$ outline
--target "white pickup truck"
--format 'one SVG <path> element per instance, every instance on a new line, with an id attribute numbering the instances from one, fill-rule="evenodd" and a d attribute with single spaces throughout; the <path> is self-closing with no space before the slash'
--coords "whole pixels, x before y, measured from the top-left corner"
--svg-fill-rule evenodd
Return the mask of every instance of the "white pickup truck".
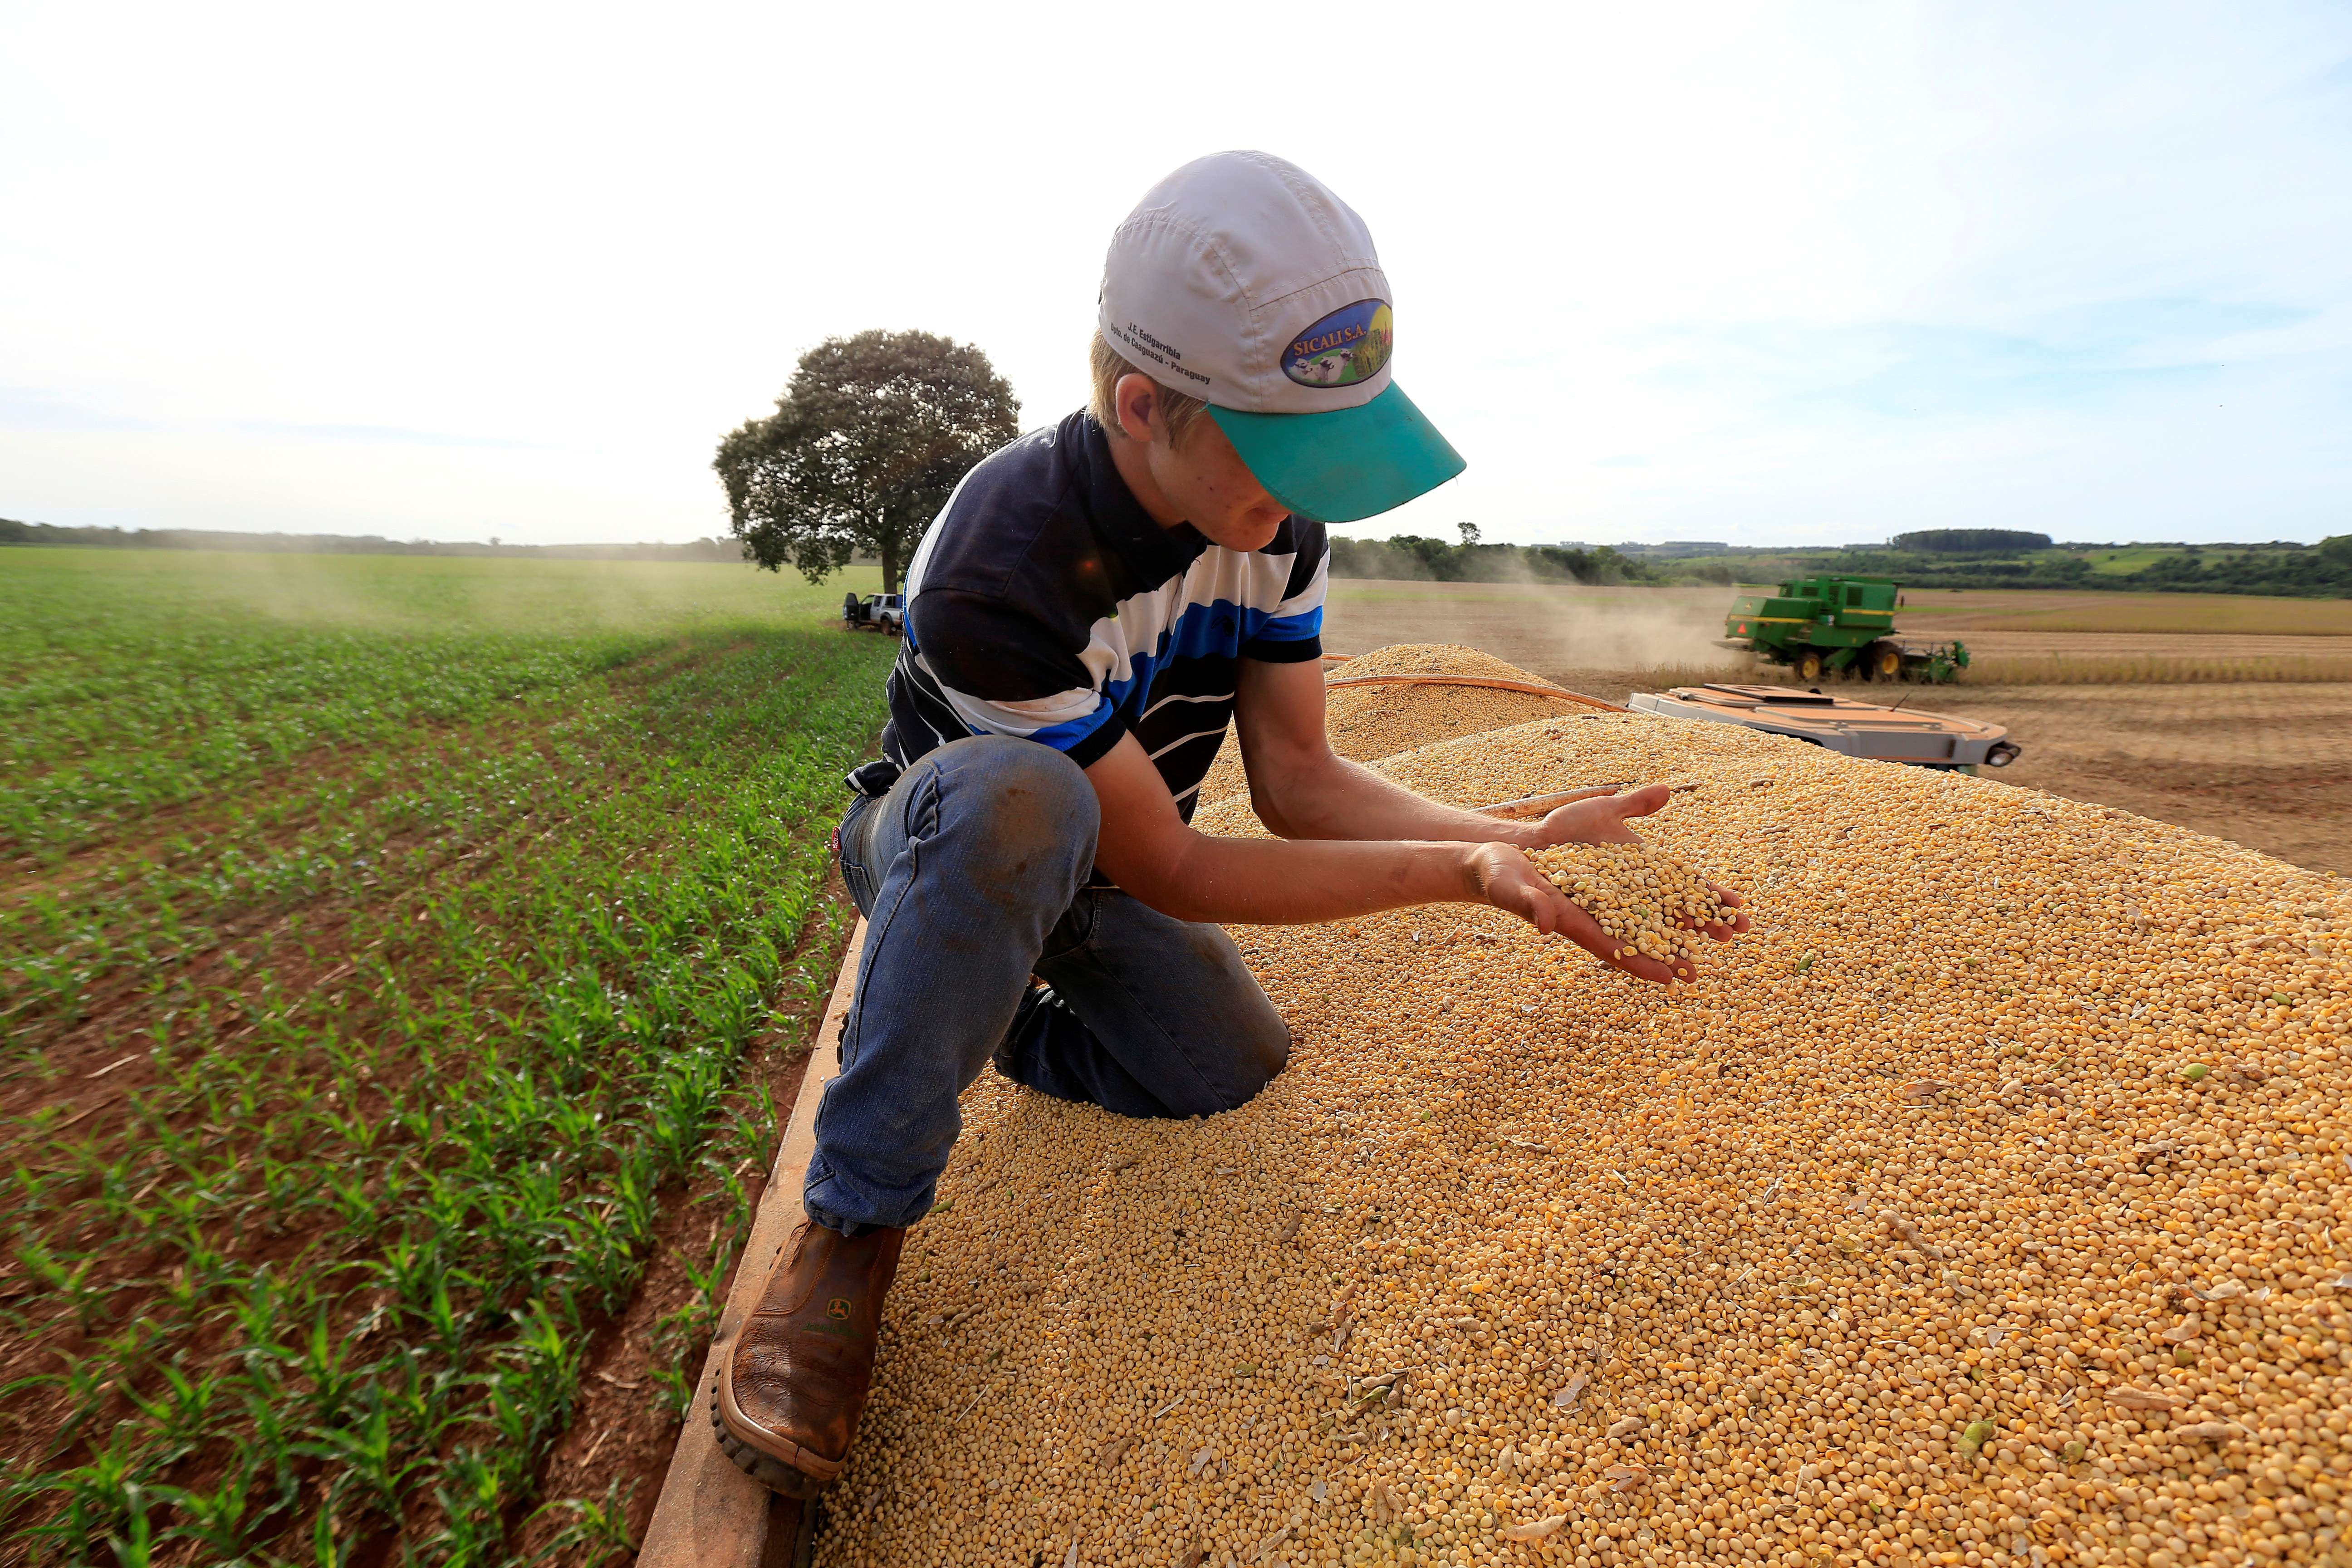
<path id="1" fill-rule="evenodd" d="M 860 596 L 853 593 L 845 595 L 841 617 L 851 630 L 871 629 L 902 637 L 904 630 L 905 610 L 904 595 L 898 594 L 881 594 Z"/>

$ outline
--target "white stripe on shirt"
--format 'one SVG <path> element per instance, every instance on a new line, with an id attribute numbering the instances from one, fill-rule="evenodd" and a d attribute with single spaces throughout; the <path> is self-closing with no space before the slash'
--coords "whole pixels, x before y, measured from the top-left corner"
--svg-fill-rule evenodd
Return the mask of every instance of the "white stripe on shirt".
<path id="1" fill-rule="evenodd" d="M 1207 702 L 1229 700 L 1236 697 L 1234 691 L 1199 695 L 1173 694 L 1164 697 L 1154 702 L 1139 716 L 1139 720 L 1148 718 L 1160 708 L 1173 702 Z"/>
<path id="2" fill-rule="evenodd" d="M 1151 760 L 1156 760 L 1169 752 L 1192 741 L 1209 735 L 1222 735 L 1226 726 L 1221 725 L 1214 729 L 1194 731 L 1173 740 L 1149 754 Z"/>

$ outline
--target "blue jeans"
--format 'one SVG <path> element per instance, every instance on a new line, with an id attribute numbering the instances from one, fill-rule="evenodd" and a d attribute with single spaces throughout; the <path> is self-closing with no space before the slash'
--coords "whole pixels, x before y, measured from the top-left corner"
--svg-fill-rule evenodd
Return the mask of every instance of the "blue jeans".
<path id="1" fill-rule="evenodd" d="M 1099 823 L 1097 801 L 1081 769 L 1056 750 L 1030 741 L 988 735 L 956 741 L 924 756 L 879 798 L 857 798 L 838 830 L 843 876 L 868 924 L 854 997 L 841 1034 L 841 1070 L 821 1100 L 803 1203 L 816 1222 L 854 1236 L 867 1226 L 907 1226 L 927 1212 L 961 1124 L 958 1098 L 992 1058 L 1003 1075 L 1042 1092 L 1129 1116 L 1189 1118 L 1230 1110 L 1250 1100 L 1287 1061 L 1289 1032 L 1222 928 L 1168 918 L 1115 889 L 1088 887 Z"/>

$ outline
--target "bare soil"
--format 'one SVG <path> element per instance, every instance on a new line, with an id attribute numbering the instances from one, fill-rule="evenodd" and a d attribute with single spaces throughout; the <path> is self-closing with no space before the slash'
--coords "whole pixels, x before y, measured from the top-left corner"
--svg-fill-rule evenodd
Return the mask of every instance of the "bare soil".
<path id="1" fill-rule="evenodd" d="M 1990 777 L 2178 824 L 2318 870 L 2352 875 L 2352 637 L 2321 634 L 2327 623 L 2352 627 L 2352 603 L 2263 599 L 2284 630 L 2265 635 L 2244 629 L 2252 613 L 2216 595 L 1979 594 L 1969 614 L 1909 623 L 1912 636 L 1964 632 L 1981 662 L 1967 685 L 1885 687 L 1888 700 L 2002 723 L 2025 751 L 2015 765 Z M 1355 654 L 1396 642 L 1454 642 L 1474 646 L 1580 692 L 1622 703 L 1632 692 L 1712 679 L 1790 679 L 1713 646 L 1728 590 L 1564 589 L 1519 584 L 1333 583 L 1325 638 L 1330 652 Z M 2049 629 L 2048 623 L 2125 620 L 2169 604 L 2188 622 L 2231 622 L 2212 633 Z M 1991 680 L 2004 667 L 2042 677 L 2028 684 Z M 1843 689 L 1861 697 L 1882 689 L 1857 683 Z"/>

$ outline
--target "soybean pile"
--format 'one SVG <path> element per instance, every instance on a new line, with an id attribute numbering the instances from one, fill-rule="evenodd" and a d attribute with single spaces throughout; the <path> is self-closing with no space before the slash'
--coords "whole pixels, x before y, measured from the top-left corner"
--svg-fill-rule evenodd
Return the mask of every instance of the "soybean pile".
<path id="1" fill-rule="evenodd" d="M 1332 689 L 1327 696 L 1327 729 L 1336 753 L 1357 762 L 1377 760 L 1440 739 L 1496 729 L 1584 707 L 1566 700 L 1499 689 L 1452 686 L 1396 684 Z M 1326 679 L 1333 681 L 1369 676 L 1439 674 L 1546 684 L 1539 677 L 1479 650 L 1454 645 L 1402 645 L 1375 650 L 1327 669 Z M 1204 805 L 1245 793 L 1246 782 L 1236 739 L 1230 733 L 1200 788 L 1198 798 Z"/>
<path id="2" fill-rule="evenodd" d="M 1960 775 L 1858 762 L 1731 727 L 1604 714 L 1541 720 L 1387 757 L 1380 769 L 1445 802 L 1471 805 L 1614 780 L 1692 785 L 1643 827 L 1652 843 L 1746 897 L 1756 925 L 1671 993 L 1635 982 L 1490 910 L 1444 905 L 1323 926 L 1235 931 L 1295 1035 L 1289 1068 L 1246 1108 L 1186 1124 L 1124 1121 L 982 1078 L 935 1214 L 913 1231 L 889 1308 L 876 1392 L 820 1547 L 825 1564 L 2035 1563 L 2343 1563 L 2352 1329 L 2352 1133 L 2345 1117 L 2348 899 L 2342 883 L 2153 821 Z M 1202 811 L 1211 831 L 1261 832 L 1242 803 Z"/>

